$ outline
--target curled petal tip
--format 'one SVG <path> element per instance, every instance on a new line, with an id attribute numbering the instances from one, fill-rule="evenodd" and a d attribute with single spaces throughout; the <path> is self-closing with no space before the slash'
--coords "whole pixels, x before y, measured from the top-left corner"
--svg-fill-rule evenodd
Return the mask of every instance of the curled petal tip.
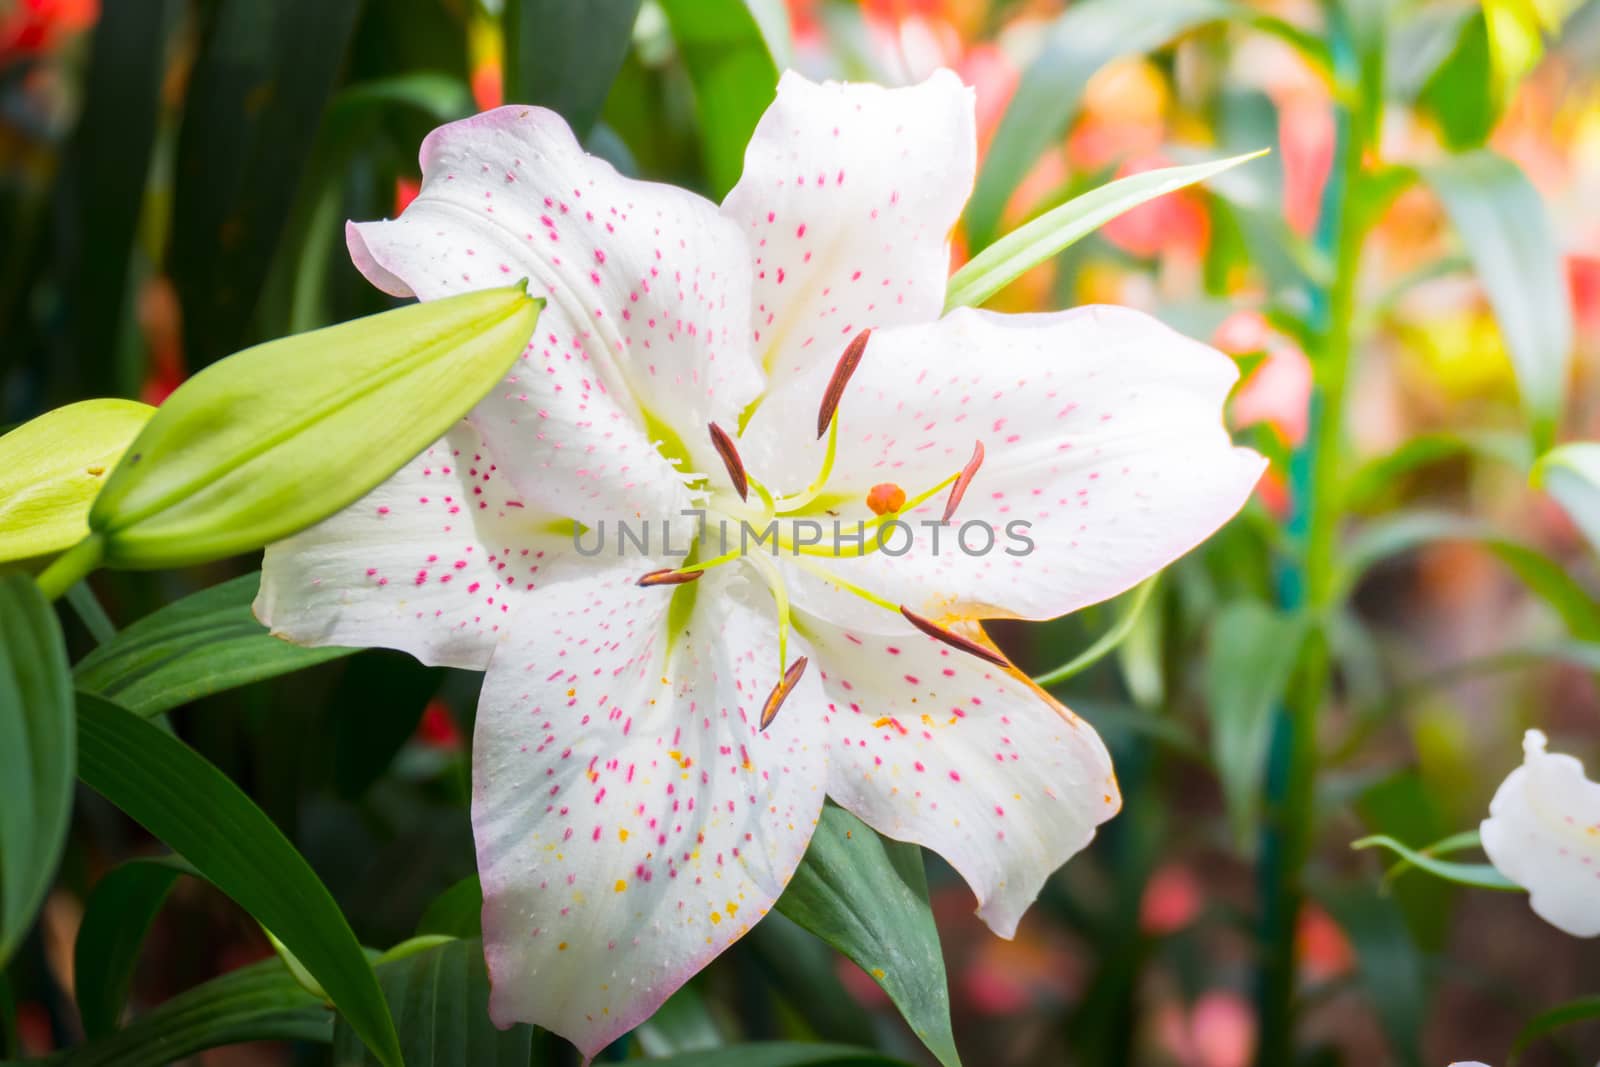
<path id="1" fill-rule="evenodd" d="M 783 703 L 798 683 L 808 664 L 808 657 L 802 656 L 794 661 L 785 672 L 784 676 L 774 688 L 763 706 L 760 722 L 760 729 L 765 730 L 776 717 Z"/>
<path id="2" fill-rule="evenodd" d="M 684 584 L 698 580 L 704 574 L 704 570 L 684 571 L 669 568 L 650 572 L 639 578 L 637 584 L 644 587 L 662 585 L 671 586 Z"/>
<path id="3" fill-rule="evenodd" d="M 900 609 L 901 614 L 919 630 L 926 634 L 951 646 L 1001 668 L 1008 668 L 1012 666 L 1006 658 L 994 650 L 943 627 L 903 606 Z"/>
<path id="4" fill-rule="evenodd" d="M 977 441 L 971 458 L 958 476 L 952 487 L 943 512 L 942 521 L 948 522 L 954 514 L 971 482 L 984 461 L 985 451 L 981 441 Z"/>
<path id="5" fill-rule="evenodd" d="M 834 417 L 846 386 L 860 363 L 872 331 L 869 327 L 859 332 L 851 341 L 840 358 L 826 388 L 818 414 L 817 431 L 818 440 L 825 436 Z"/>
<path id="6" fill-rule="evenodd" d="M 736 491 L 742 500 L 747 499 L 749 488 L 748 474 L 731 436 L 714 422 L 709 424 L 709 432 L 713 445 L 724 463 Z"/>

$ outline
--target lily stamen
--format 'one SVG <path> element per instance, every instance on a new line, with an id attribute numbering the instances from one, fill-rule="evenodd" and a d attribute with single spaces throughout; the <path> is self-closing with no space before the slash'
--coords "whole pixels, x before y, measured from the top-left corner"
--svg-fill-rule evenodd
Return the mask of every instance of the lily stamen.
<path id="1" fill-rule="evenodd" d="M 638 579 L 637 584 L 642 587 L 657 586 L 672 586 L 685 584 L 699 579 L 704 570 L 680 570 L 668 568 L 649 572 Z"/>
<path id="2" fill-rule="evenodd" d="M 747 500 L 749 489 L 749 477 L 732 438 L 714 422 L 708 424 L 710 436 L 714 447 L 723 461 L 733 485 L 741 500 Z"/>
<path id="3" fill-rule="evenodd" d="M 808 657 L 801 656 L 790 665 L 779 682 L 774 688 L 764 703 L 759 724 L 760 729 L 764 730 L 772 723 L 785 700 L 797 685 L 808 664 Z"/>
<path id="4" fill-rule="evenodd" d="M 948 499 L 941 520 L 947 522 L 951 519 L 973 478 L 984 460 L 984 447 L 981 440 L 976 442 L 973 455 L 959 475 Z"/>
<path id="5" fill-rule="evenodd" d="M 819 410 L 817 425 L 817 438 L 821 439 L 831 425 L 835 423 L 838 406 L 848 383 L 860 363 L 872 331 L 868 328 L 861 331 L 853 338 L 840 358 L 825 390 Z"/>
<path id="6" fill-rule="evenodd" d="M 1011 664 L 1003 655 L 977 642 L 965 637 L 935 623 L 931 620 L 914 612 L 902 605 L 898 612 L 920 631 L 950 646 L 1001 668 L 1010 668 Z"/>

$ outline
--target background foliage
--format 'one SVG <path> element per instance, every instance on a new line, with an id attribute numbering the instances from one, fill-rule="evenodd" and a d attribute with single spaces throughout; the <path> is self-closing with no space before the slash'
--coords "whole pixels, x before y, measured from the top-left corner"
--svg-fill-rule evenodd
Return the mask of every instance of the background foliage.
<path id="1" fill-rule="evenodd" d="M 163 400 L 180 383 L 233 350 L 390 307 L 348 264 L 341 220 L 395 215 L 416 189 L 416 146 L 430 127 L 504 100 L 550 105 L 619 170 L 721 196 L 738 177 L 744 144 L 783 69 L 901 84 L 948 64 L 976 87 L 983 163 L 953 263 L 1027 255 L 995 240 L 1108 179 L 1266 148 L 1273 154 L 1127 213 L 983 299 L 1011 311 L 1102 301 L 1139 305 L 1236 356 L 1246 374 L 1229 414 L 1241 437 L 1274 459 L 1255 502 L 1203 549 L 1120 601 L 1044 626 L 1001 628 L 1000 640 L 1109 740 L 1127 803 L 1089 851 L 1058 874 L 1011 944 L 985 934 L 952 872 L 830 810 L 806 865 L 775 913 L 607 1056 L 714 1065 L 915 1062 L 1239 1065 L 1489 1062 L 1592 1063 L 1600 1051 L 1600 955 L 1534 919 L 1521 895 L 1465 887 L 1494 881 L 1474 856 L 1416 857 L 1439 874 L 1385 878 L 1388 851 L 1349 847 L 1370 834 L 1421 847 L 1475 826 L 1530 724 L 1596 767 L 1600 610 L 1596 371 L 1600 345 L 1600 2 L 1567 0 L 589 0 L 0 0 L 0 426 L 88 397 Z M 61 638 L 32 582 L 12 574 L 0 592 L 0 1059 L 59 1055 L 69 1064 L 408 1062 L 575 1063 L 573 1050 L 542 1032 L 488 1028 L 466 802 L 476 678 L 385 652 L 299 651 L 269 639 L 248 614 L 256 583 L 247 558 L 151 573 L 105 572 L 70 594 Z M 21 489 L 0 469 L 0 517 Z"/>

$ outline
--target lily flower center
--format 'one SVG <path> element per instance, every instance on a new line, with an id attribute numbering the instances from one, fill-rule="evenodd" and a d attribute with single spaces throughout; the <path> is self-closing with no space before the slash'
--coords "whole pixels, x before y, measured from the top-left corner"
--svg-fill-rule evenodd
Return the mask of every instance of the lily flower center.
<path id="1" fill-rule="evenodd" d="M 712 444 L 726 468 L 736 499 L 725 493 L 713 494 L 710 511 L 734 520 L 741 527 L 736 546 L 706 560 L 693 559 L 681 567 L 650 572 L 639 579 L 640 586 L 687 586 L 712 568 L 743 561 L 760 575 L 773 597 L 778 626 L 779 680 L 764 704 L 760 724 L 765 730 L 802 677 L 809 660 L 804 656 L 788 661 L 788 634 L 793 627 L 788 590 L 778 560 L 783 559 L 840 590 L 908 620 L 915 628 L 956 648 L 1004 668 L 1010 665 L 999 653 L 845 579 L 819 564 L 818 558 L 853 558 L 877 552 L 886 542 L 884 526 L 949 489 L 940 522 L 950 521 L 984 458 L 984 446 L 978 441 L 966 466 L 910 498 L 897 483 L 874 484 L 863 501 L 874 517 L 860 522 L 848 543 L 836 536 L 832 544 L 802 536 L 798 520 L 810 518 L 810 510 L 827 491 L 838 454 L 839 407 L 850 378 L 863 357 L 871 331 L 865 329 L 854 338 L 841 357 L 823 395 L 818 418 L 818 437 L 828 436 L 820 471 L 805 488 L 790 494 L 775 494 L 747 470 L 733 437 L 715 423 L 707 425 Z M 809 529 L 819 531 L 818 523 L 810 519 Z"/>

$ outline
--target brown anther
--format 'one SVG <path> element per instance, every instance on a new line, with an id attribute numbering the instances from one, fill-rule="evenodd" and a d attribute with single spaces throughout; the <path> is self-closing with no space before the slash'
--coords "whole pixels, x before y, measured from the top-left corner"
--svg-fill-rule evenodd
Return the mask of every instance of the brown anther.
<path id="1" fill-rule="evenodd" d="M 849 344 L 840 358 L 826 388 L 818 415 L 817 432 L 818 440 L 825 436 L 834 417 L 847 384 L 860 363 L 872 331 L 869 327 L 858 333 Z"/>
<path id="2" fill-rule="evenodd" d="M 900 613 L 920 631 L 957 649 L 972 655 L 998 667 L 1008 668 L 1012 665 L 999 653 L 981 644 L 940 626 L 932 621 L 902 606 Z"/>
<path id="3" fill-rule="evenodd" d="M 672 586 L 686 584 L 699 579 L 705 571 L 700 570 L 686 571 L 668 568 L 647 573 L 638 580 L 637 584 L 642 587 L 655 586 Z"/>
<path id="4" fill-rule="evenodd" d="M 869 490 L 866 500 L 868 507 L 876 515 L 880 516 L 899 512 L 906 502 L 906 492 L 895 483 L 880 483 Z"/>
<path id="5" fill-rule="evenodd" d="M 808 664 L 808 658 L 802 655 L 791 664 L 780 681 L 774 688 L 763 706 L 760 722 L 760 729 L 764 730 L 772 723 L 785 700 L 797 685 Z"/>
<path id="6" fill-rule="evenodd" d="M 742 500 L 747 499 L 749 487 L 748 475 L 732 438 L 715 423 L 709 423 L 710 439 L 723 461 L 735 489 Z"/>
<path id="7" fill-rule="evenodd" d="M 970 484 L 983 462 L 985 453 L 983 443 L 978 440 L 975 444 L 973 455 L 953 484 L 943 512 L 942 521 L 948 522 L 954 514 Z"/>

